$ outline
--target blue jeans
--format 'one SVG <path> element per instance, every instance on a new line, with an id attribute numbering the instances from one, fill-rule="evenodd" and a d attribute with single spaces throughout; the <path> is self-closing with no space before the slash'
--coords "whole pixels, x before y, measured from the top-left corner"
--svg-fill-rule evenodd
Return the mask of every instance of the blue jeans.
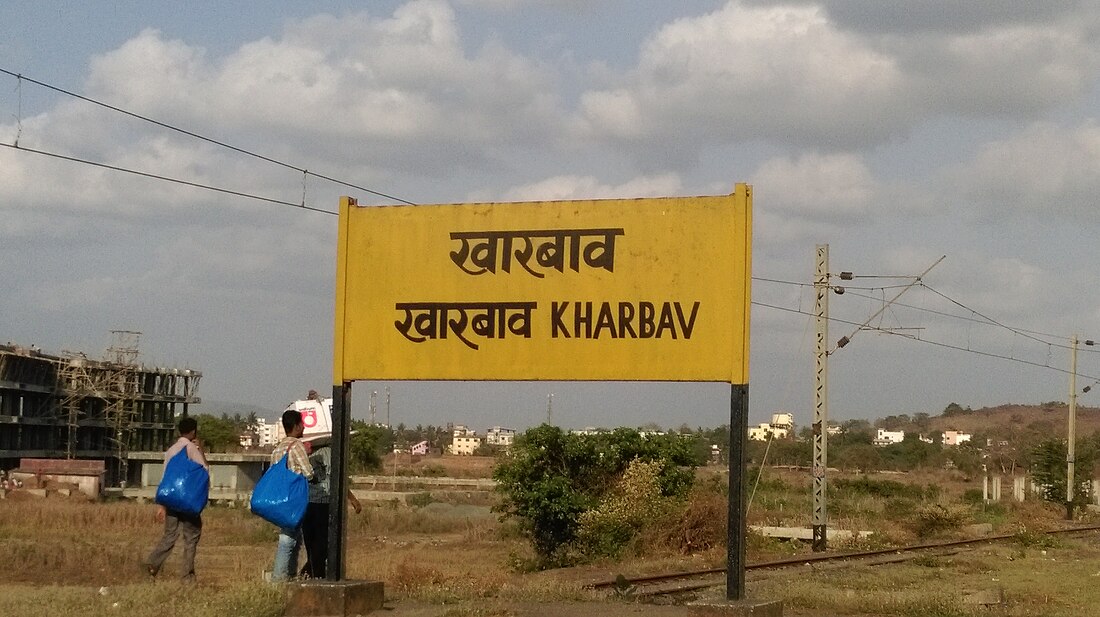
<path id="1" fill-rule="evenodd" d="M 301 542 L 301 526 L 294 528 L 281 528 L 280 531 L 272 574 L 272 581 L 283 581 L 295 578 L 297 574 L 297 566 Z"/>

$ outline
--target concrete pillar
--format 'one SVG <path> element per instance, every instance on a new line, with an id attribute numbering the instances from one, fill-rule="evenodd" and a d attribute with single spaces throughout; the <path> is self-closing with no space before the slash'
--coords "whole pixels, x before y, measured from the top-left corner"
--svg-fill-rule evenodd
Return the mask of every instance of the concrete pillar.
<path id="1" fill-rule="evenodd" d="M 983 477 L 983 483 L 982 487 L 983 501 L 987 503 L 990 499 L 989 490 L 989 478 L 987 475 Z"/>
<path id="2" fill-rule="evenodd" d="M 1000 501 L 1001 495 L 1001 476 L 994 476 L 992 480 L 992 491 L 991 499 L 994 501 Z"/>
<path id="3" fill-rule="evenodd" d="M 1095 480 L 1095 479 L 1091 481 L 1091 492 L 1092 502 L 1096 505 L 1100 506 L 1100 480 Z"/>
<path id="4" fill-rule="evenodd" d="M 1025 501 L 1026 477 L 1013 477 L 1013 495 L 1015 500 L 1019 502 Z"/>

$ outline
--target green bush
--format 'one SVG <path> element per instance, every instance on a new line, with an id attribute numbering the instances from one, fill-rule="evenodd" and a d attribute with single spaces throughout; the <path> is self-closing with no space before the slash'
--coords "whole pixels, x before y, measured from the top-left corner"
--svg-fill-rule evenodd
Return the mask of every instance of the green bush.
<path id="1" fill-rule="evenodd" d="M 662 497 L 684 496 L 691 488 L 697 461 L 689 441 L 674 435 L 642 437 L 636 430 L 624 429 L 597 435 L 572 435 L 557 427 L 541 425 L 518 436 L 511 452 L 502 458 L 493 473 L 502 500 L 493 510 L 517 521 L 522 534 L 531 542 L 541 567 L 553 567 L 567 564 L 576 559 L 576 547 L 572 545 L 577 538 L 582 513 L 598 508 L 634 460 L 655 463 L 657 471 L 655 482 Z"/>
<path id="2" fill-rule="evenodd" d="M 648 525 L 658 524 L 670 512 L 674 498 L 660 494 L 660 463 L 655 461 L 647 462 L 636 459 L 630 463 L 618 485 L 594 508 L 580 514 L 577 543 L 580 553 L 593 557 L 618 557 L 633 538 Z"/>
<path id="3" fill-rule="evenodd" d="M 981 489 L 971 488 L 964 491 L 960 499 L 965 503 L 972 505 L 982 505 L 985 500 L 984 499 L 983 491 Z"/>
<path id="4" fill-rule="evenodd" d="M 848 496 L 861 495 L 885 498 L 895 498 L 899 497 L 919 500 L 928 497 L 934 497 L 930 493 L 939 493 L 938 487 L 933 491 L 922 486 L 883 479 L 874 479 L 867 476 L 861 476 L 854 479 L 839 478 L 831 482 L 830 487 L 836 495 L 847 494 Z"/>

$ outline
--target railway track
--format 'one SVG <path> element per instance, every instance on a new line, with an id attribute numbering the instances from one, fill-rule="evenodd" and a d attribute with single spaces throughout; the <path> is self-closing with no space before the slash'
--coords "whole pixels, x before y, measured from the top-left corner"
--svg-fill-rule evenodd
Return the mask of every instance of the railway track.
<path id="1" fill-rule="evenodd" d="M 909 560 L 924 554 L 943 556 L 957 553 L 968 547 L 1017 538 L 1016 534 L 1001 534 L 973 539 L 945 541 L 865 551 L 855 551 L 832 553 L 820 553 L 747 564 L 745 571 L 763 571 L 817 564 L 853 562 L 869 563 L 873 565 L 881 565 Z M 599 581 L 588 584 L 588 588 L 608 590 L 638 598 L 674 595 L 724 585 L 726 567 L 635 577 L 627 577 L 620 575 L 613 579 Z M 1077 533 L 1100 531 L 1100 524 L 1044 531 L 1043 535 L 1065 535 Z"/>

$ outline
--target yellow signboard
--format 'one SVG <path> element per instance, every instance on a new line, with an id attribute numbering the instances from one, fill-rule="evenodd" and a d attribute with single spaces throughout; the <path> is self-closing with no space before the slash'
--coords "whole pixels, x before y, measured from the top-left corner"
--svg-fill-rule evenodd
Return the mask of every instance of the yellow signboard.
<path id="1" fill-rule="evenodd" d="M 751 187 L 739 183 L 731 196 L 361 207 L 348 197 L 341 200 L 338 246 L 334 383 L 364 379 L 449 380 L 706 381 L 748 384 L 751 229 Z"/>

